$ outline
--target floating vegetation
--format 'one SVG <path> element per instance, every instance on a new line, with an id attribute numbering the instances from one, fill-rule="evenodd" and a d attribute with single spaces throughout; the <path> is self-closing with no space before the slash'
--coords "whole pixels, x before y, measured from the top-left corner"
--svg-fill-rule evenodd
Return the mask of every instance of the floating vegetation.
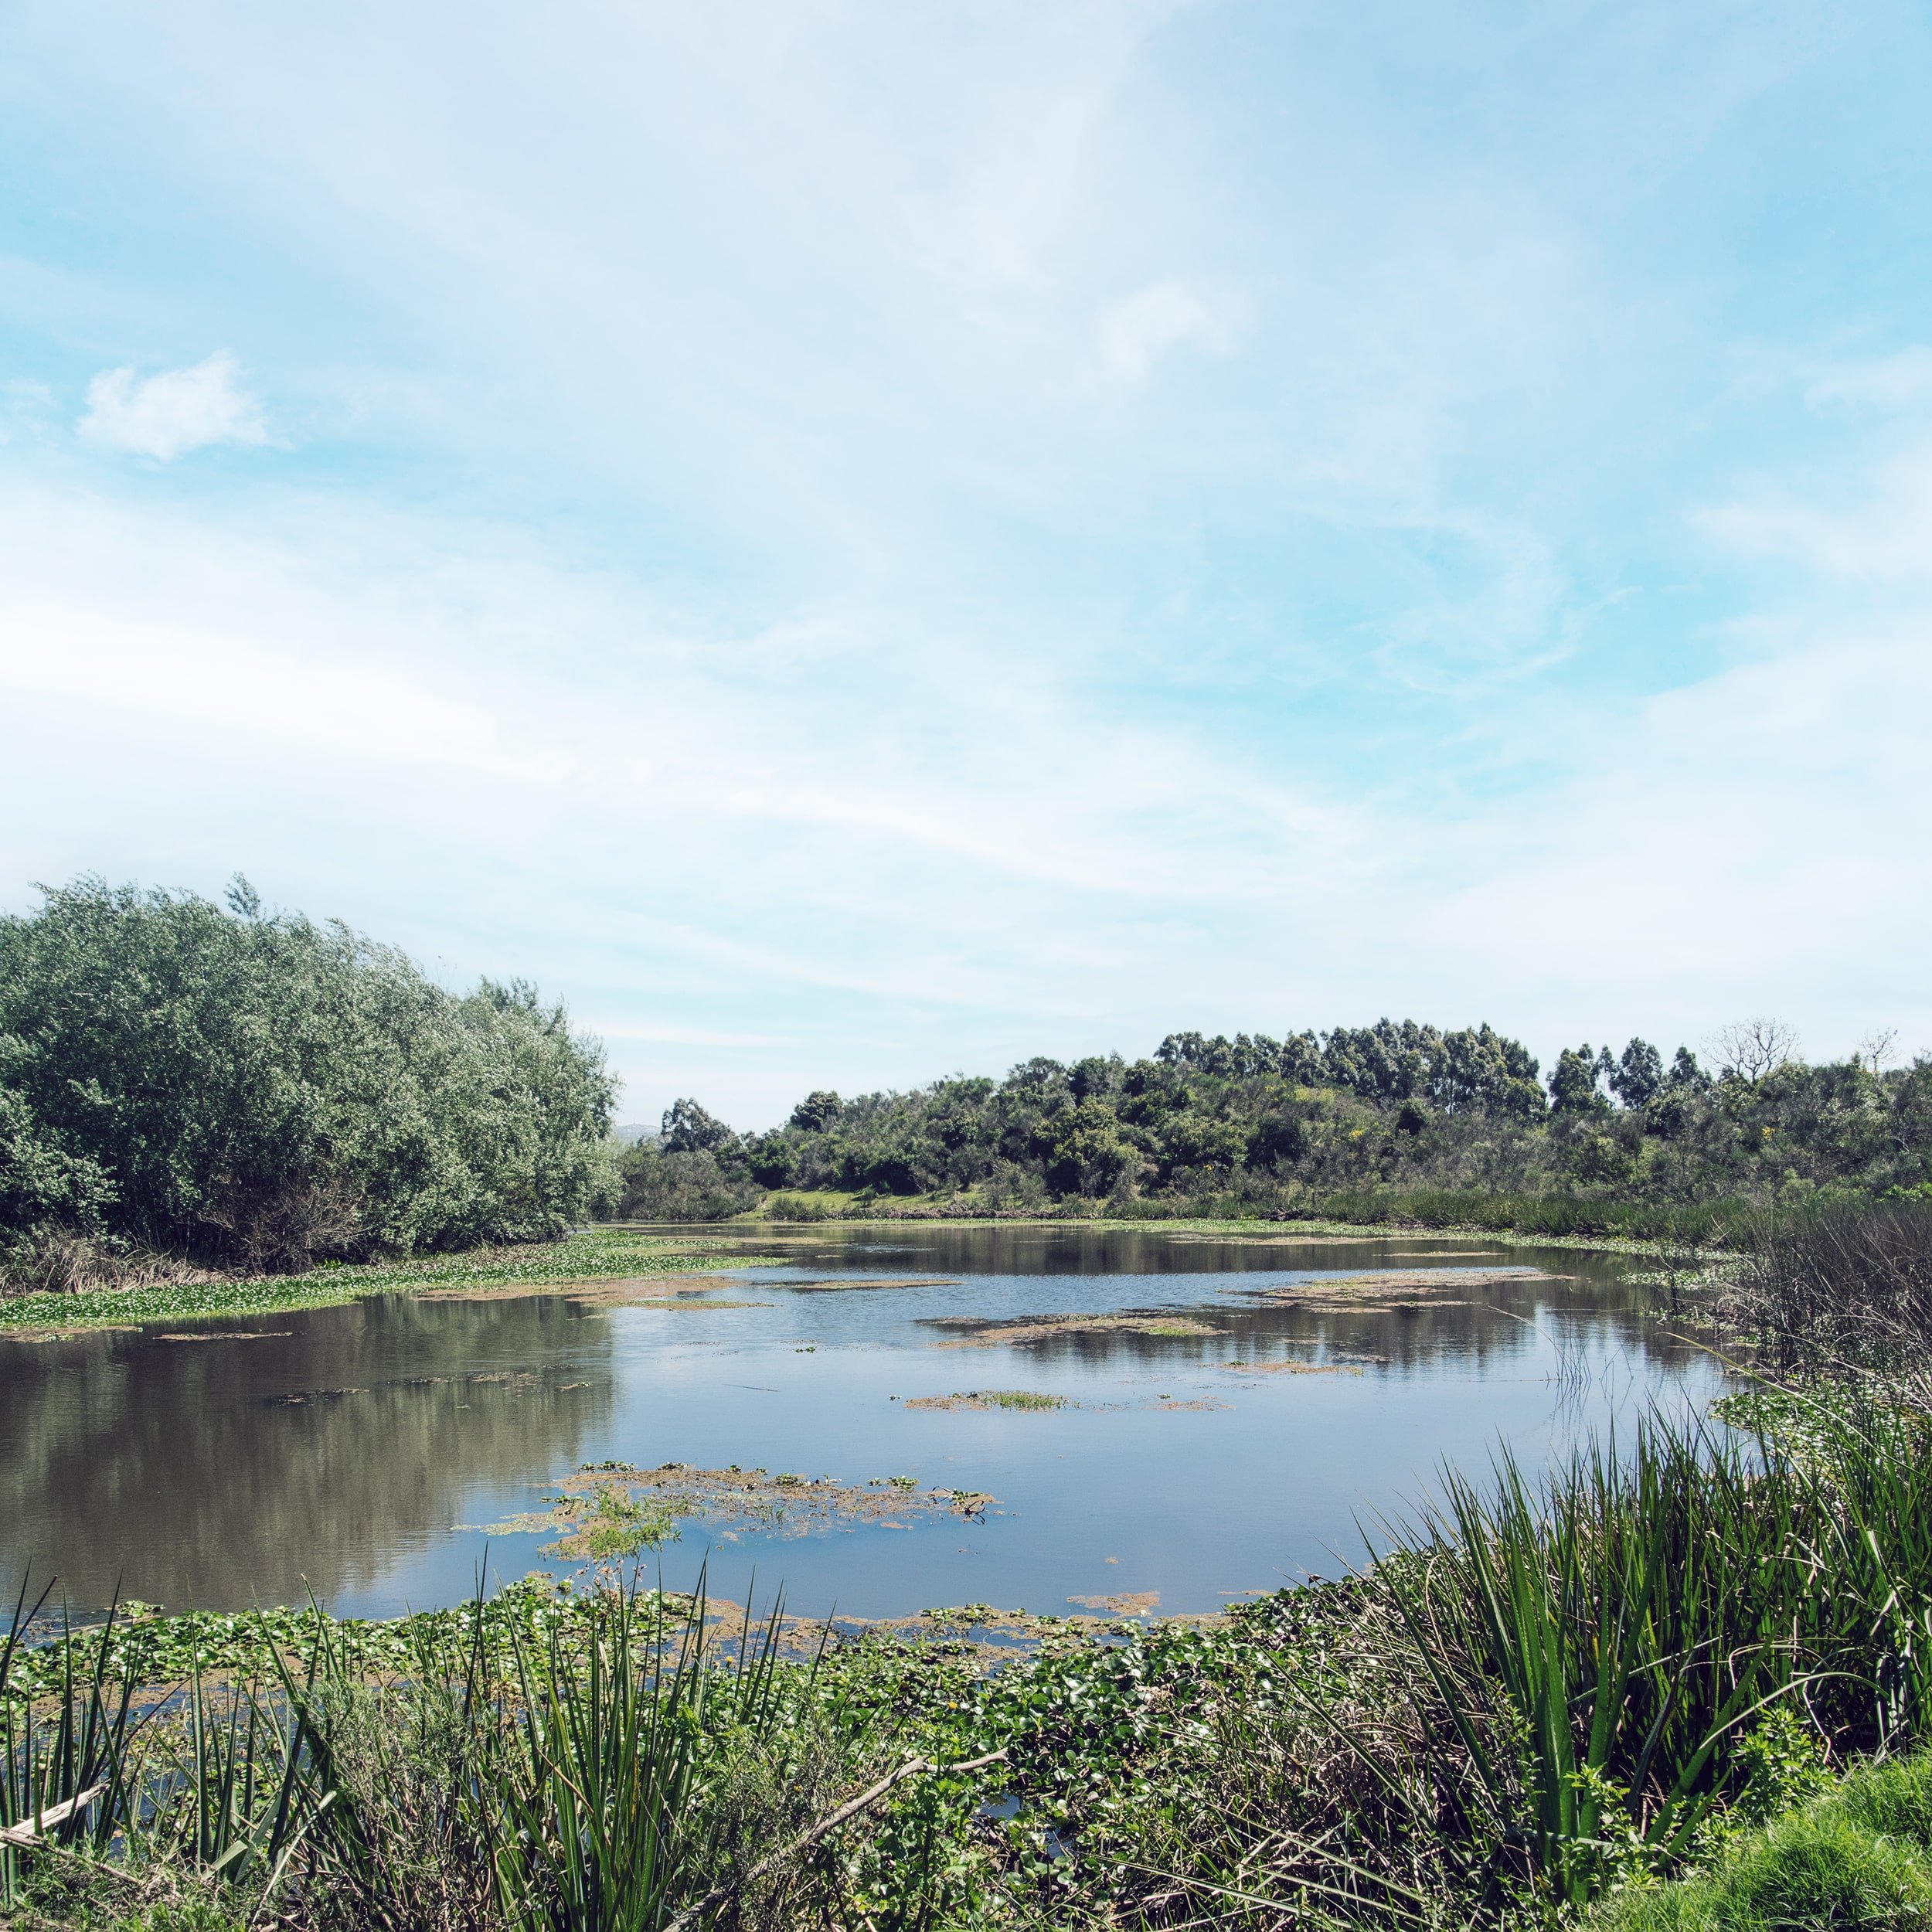
<path id="1" fill-rule="evenodd" d="M 373 1393 L 376 1389 L 403 1388 L 415 1389 L 445 1386 L 468 1389 L 482 1386 L 495 1386 L 519 1396 L 543 1386 L 543 1376 L 529 1370 L 479 1372 L 468 1376 L 422 1376 L 393 1378 L 372 1385 L 303 1389 L 267 1398 L 267 1406 L 297 1406 Z M 557 1385 L 557 1392 L 586 1387 L 587 1383 L 575 1381 Z"/>
<path id="2" fill-rule="evenodd" d="M 634 1555 L 678 1539 L 684 1520 L 701 1517 L 720 1542 L 752 1532 L 798 1536 L 867 1526 L 908 1528 L 908 1518 L 951 1515 L 976 1521 L 995 1498 L 978 1492 L 942 1488 L 920 1490 L 914 1477 L 878 1478 L 862 1486 L 794 1471 L 697 1468 L 673 1462 L 651 1470 L 612 1461 L 587 1467 L 553 1485 L 543 1511 L 522 1513 L 493 1525 L 457 1526 L 495 1535 L 545 1532 L 553 1536 L 543 1553 L 584 1561 Z"/>
<path id="3" fill-rule="evenodd" d="M 494 1301 L 539 1297 L 560 1298 L 576 1304 L 594 1307 L 631 1306 L 736 1308 L 771 1304 L 725 1300 L 692 1301 L 689 1298 L 715 1296 L 723 1284 L 714 1275 L 685 1274 L 634 1276 L 606 1281 L 566 1280 L 549 1283 L 494 1284 L 425 1291 L 417 1298 L 438 1301 Z"/>
<path id="4" fill-rule="evenodd" d="M 662 1311 L 702 1312 L 722 1310 L 764 1308 L 773 1304 L 765 1302 L 730 1299 L 699 1300 L 656 1298 L 646 1296 L 602 1298 L 572 1296 L 570 1301 L 596 1309 L 622 1307 L 650 1309 Z"/>
<path id="5" fill-rule="evenodd" d="M 1065 1396 L 1025 1390 L 995 1389 L 957 1392 L 949 1395 L 915 1398 L 906 1400 L 903 1406 L 909 1409 L 951 1410 L 999 1410 L 1034 1412 L 1050 1411 L 1078 1406 Z"/>
<path id="6" fill-rule="evenodd" d="M 1230 1361 L 1222 1366 L 1228 1371 L 1247 1373 L 1306 1375 L 1360 1375 L 1362 1369 L 1352 1363 L 1336 1362 L 1317 1363 L 1291 1359 L 1285 1359 L 1267 1362 Z"/>
<path id="7" fill-rule="evenodd" d="M 635 1496 L 623 1485 L 613 1481 L 600 1484 L 589 1497 L 556 1498 L 549 1512 L 519 1515 L 491 1527 L 491 1534 L 556 1532 L 555 1539 L 540 1546 L 543 1555 L 578 1561 L 612 1560 L 634 1556 L 678 1539 L 679 1522 L 697 1512 L 697 1504 L 682 1496 Z"/>
<path id="8" fill-rule="evenodd" d="M 1070 1596 L 1066 1600 L 1081 1607 L 1116 1617 L 1141 1617 L 1150 1616 L 1160 1604 L 1160 1593 L 1157 1590 L 1137 1592 Z"/>
<path id="9" fill-rule="evenodd" d="M 1311 1312 L 1387 1313 L 1427 1304 L 1440 1307 L 1466 1305 L 1466 1301 L 1447 1298 L 1470 1290 L 1522 1286 L 1525 1283 L 1570 1280 L 1539 1268 L 1524 1267 L 1482 1270 L 1429 1268 L 1382 1270 L 1252 1287 L 1243 1285 L 1226 1287 L 1219 1292 L 1273 1304 L 1293 1305 Z"/>
<path id="10" fill-rule="evenodd" d="M 689 1278 L 696 1270 L 741 1270 L 773 1264 L 777 1257 L 731 1255 L 716 1238 L 670 1237 L 611 1226 L 580 1231 L 559 1241 L 528 1243 L 373 1264 L 325 1264 L 304 1274 L 170 1282 L 159 1285 L 0 1298 L 0 1335 L 38 1339 L 34 1330 L 62 1335 L 83 1329 L 210 1318 L 238 1318 L 350 1302 L 369 1294 L 458 1290 L 468 1299 L 479 1289 L 495 1287 L 529 1292 L 583 1285 L 609 1277 Z"/>
<path id="11" fill-rule="evenodd" d="M 1220 1335 L 1221 1329 L 1191 1317 L 1161 1313 L 1133 1312 L 1111 1315 L 1069 1315 L 1026 1317 L 1003 1321 L 965 1318 L 932 1318 L 924 1325 L 968 1330 L 955 1339 L 931 1345 L 943 1349 L 1037 1344 L 1056 1337 L 1121 1333 L 1166 1338 L 1205 1337 Z"/>
<path id="12" fill-rule="evenodd" d="M 172 1343 L 208 1342 L 290 1338 L 293 1332 L 286 1331 L 210 1330 L 163 1333 L 152 1338 L 161 1342 Z"/>
<path id="13" fill-rule="evenodd" d="M 798 1293 L 821 1293 L 856 1291 L 882 1291 L 961 1285 L 957 1277 L 920 1277 L 882 1278 L 864 1277 L 852 1277 L 774 1284 Z"/>

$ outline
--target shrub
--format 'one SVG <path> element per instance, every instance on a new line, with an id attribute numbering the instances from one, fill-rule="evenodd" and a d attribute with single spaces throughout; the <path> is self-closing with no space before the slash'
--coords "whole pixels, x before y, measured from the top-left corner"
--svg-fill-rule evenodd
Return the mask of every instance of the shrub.
<path id="1" fill-rule="evenodd" d="M 0 1237 L 48 1253 L 50 1230 L 98 1239 L 111 1253 L 137 1249 L 183 1252 L 260 1271 L 303 1268 L 319 1257 L 398 1253 L 553 1236 L 611 1193 L 607 1134 L 611 1094 L 599 1046 L 571 1033 L 564 1012 L 521 982 L 490 983 L 459 997 L 429 981 L 406 957 L 335 923 L 319 927 L 297 915 L 267 917 L 239 881 L 226 911 L 191 894 L 145 893 L 89 879 L 49 893 L 38 914 L 0 918 Z"/>

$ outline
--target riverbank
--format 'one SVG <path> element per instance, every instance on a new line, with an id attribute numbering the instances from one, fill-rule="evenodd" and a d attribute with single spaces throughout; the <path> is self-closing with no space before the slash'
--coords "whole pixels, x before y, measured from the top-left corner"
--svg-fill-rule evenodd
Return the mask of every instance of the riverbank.
<path id="1" fill-rule="evenodd" d="M 1760 1210 L 1751 1201 L 1733 1196 L 1688 1204 L 1551 1192 L 1523 1194 L 1468 1190 L 1393 1187 L 1308 1193 L 1286 1205 L 1235 1195 L 1121 1202 L 1094 1197 L 1020 1206 L 990 1204 L 968 1194 L 895 1196 L 867 1192 L 773 1190 L 750 1209 L 722 1217 L 723 1224 L 743 1226 L 855 1221 L 969 1221 L 1175 1226 L 1229 1224 L 1288 1230 L 1479 1233 L 1543 1241 L 1577 1239 L 1714 1248 L 1736 1247 Z"/>
<path id="2" fill-rule="evenodd" d="M 719 1237 L 598 1225 L 575 1231 L 562 1240 L 366 1264 L 328 1264 L 302 1274 L 231 1278 L 209 1276 L 152 1285 L 0 1298 L 0 1339 L 32 1340 L 87 1330 L 208 1318 L 240 1318 L 342 1304 L 378 1294 L 498 1287 L 541 1292 L 580 1282 L 698 1272 L 760 1265 L 757 1259 L 728 1254 Z"/>
<path id="3" fill-rule="evenodd" d="M 1685 1240 L 1606 1233 L 1558 1234 L 1454 1223 L 1437 1225 L 1389 1220 L 1369 1222 L 1312 1217 L 1287 1220 L 1254 1216 L 1122 1217 L 1103 1213 L 889 1213 L 854 1209 L 851 1213 L 793 1219 L 762 1210 L 716 1222 L 628 1222 L 610 1224 L 639 1233 L 690 1236 L 699 1230 L 795 1235 L 828 1229 L 889 1231 L 911 1226 L 920 1228 L 1080 1229 L 1103 1232 L 1218 1238 L 1258 1246 L 1289 1245 L 1305 1239 L 1398 1241 L 1412 1238 L 1470 1236 L 1507 1247 L 1539 1248 L 1629 1256 L 1655 1263 L 1661 1253 L 1685 1266 L 1735 1259 L 1736 1250 L 1722 1245 L 1698 1246 Z"/>

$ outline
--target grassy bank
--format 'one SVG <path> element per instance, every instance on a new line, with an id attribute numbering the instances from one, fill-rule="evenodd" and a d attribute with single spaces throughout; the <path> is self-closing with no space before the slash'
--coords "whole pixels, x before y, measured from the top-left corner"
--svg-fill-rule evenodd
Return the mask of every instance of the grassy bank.
<path id="1" fill-rule="evenodd" d="M 1539 1487 L 1511 1470 L 1445 1486 L 1444 1505 L 1365 1577 L 1264 1599 L 1206 1624 L 1031 1622 L 1021 1649 L 981 1645 L 983 1611 L 800 1640 L 774 1624 L 720 1626 L 692 1602 L 637 1592 L 554 1597 L 521 1586 L 491 1604 L 391 1625 L 338 1626 L 304 1616 L 142 1622 L 9 1658 L 8 1818 L 100 1787 L 53 1833 L 63 1851 L 18 1850 L 4 1870 L 19 1923 L 111 1922 L 138 1902 L 323 1927 L 826 1925 L 957 1929 L 995 1926 L 1556 1925 L 1610 1889 L 1712 1866 L 1736 1828 L 1774 1811 L 1824 1767 L 1908 1746 L 1932 1726 L 1932 1467 L 1922 1418 L 1849 1397 L 1760 1410 L 1764 1440 L 1649 1427 L 1622 1459 L 1583 1456 Z M 159 1679 L 187 1692 L 145 1724 L 140 1686 Z"/>
<path id="2" fill-rule="evenodd" d="M 1121 1216 L 1098 1202 L 1091 1213 L 974 1213 L 935 1205 L 915 1213 L 882 1211 L 877 1204 L 855 1203 L 848 1213 L 794 1216 L 774 1203 L 717 1224 L 631 1223 L 639 1231 L 663 1231 L 672 1226 L 688 1235 L 696 1224 L 750 1231 L 763 1227 L 812 1226 L 830 1222 L 855 1227 L 895 1228 L 910 1221 L 927 1227 L 1076 1227 L 1103 1231 L 1182 1234 L 1227 1234 L 1231 1239 L 1291 1241 L 1298 1236 L 1345 1236 L 1380 1242 L 1419 1235 L 1478 1236 L 1505 1246 L 1560 1248 L 1669 1260 L 1679 1267 L 1735 1256 L 1735 1248 L 1716 1240 L 1700 1240 L 1692 1234 L 1651 1236 L 1608 1233 L 1560 1233 L 1448 1221 L 1430 1223 L 1390 1216 L 1373 1221 L 1311 1216 L 1288 1221 L 1230 1213 L 1224 1216 L 1194 1214 Z"/>
<path id="3" fill-rule="evenodd" d="M 1798 1761 L 1790 1767 L 1798 1798 L 1821 1782 L 1828 1788 L 1760 1825 L 1741 1831 L 1719 1848 L 1706 1869 L 1681 1883 L 1626 1889 L 1604 1903 L 1590 1917 L 1594 1932 L 1770 1932 L 1778 1927 L 1910 1928 L 1932 1923 L 1932 1755 L 1919 1753 L 1907 1759 L 1859 1768 L 1842 1781 L 1822 1780 Z"/>
<path id="4" fill-rule="evenodd" d="M 328 1264 L 301 1274 L 231 1279 L 206 1278 L 142 1287 L 0 1297 L 0 1334 L 49 1333 L 206 1318 L 242 1318 L 349 1302 L 365 1296 L 461 1286 L 542 1287 L 567 1283 L 756 1264 L 724 1253 L 721 1240 L 607 1226 L 578 1230 L 561 1240 L 372 1264 Z"/>
<path id="5" fill-rule="evenodd" d="M 1237 1194 L 1129 1202 L 1077 1198 L 1032 1206 L 995 1208 L 964 1195 L 895 1196 L 835 1191 L 775 1191 L 733 1219 L 741 1223 L 864 1220 L 983 1220 L 991 1222 L 1086 1222 L 1157 1226 L 1222 1223 L 1317 1231 L 1420 1230 L 1512 1234 L 1529 1238 L 1584 1238 L 1712 1247 L 1736 1245 L 1759 1211 L 1740 1198 L 1685 1205 L 1622 1200 L 1558 1193 L 1522 1194 L 1420 1188 L 1340 1190 L 1311 1196 L 1291 1209 L 1265 1208 Z"/>

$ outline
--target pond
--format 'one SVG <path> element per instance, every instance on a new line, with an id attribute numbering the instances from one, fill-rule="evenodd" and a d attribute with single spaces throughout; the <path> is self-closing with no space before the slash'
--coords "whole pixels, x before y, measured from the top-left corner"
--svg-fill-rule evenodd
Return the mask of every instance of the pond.
<path id="1" fill-rule="evenodd" d="M 571 1564 L 541 1553 L 555 1532 L 490 1529 L 543 1509 L 559 1481 L 590 1464 L 682 1464 L 983 1494 L 983 1506 L 830 1515 L 789 1509 L 775 1524 L 694 1515 L 648 1566 L 685 1588 L 708 1560 L 714 1594 L 783 1592 L 794 1611 L 875 1617 L 973 1602 L 1057 1614 L 1091 1608 L 1194 1613 L 1347 1565 L 1376 1522 L 1415 1507 L 1445 1459 L 1480 1470 L 1502 1443 L 1534 1466 L 1591 1434 L 1629 1429 L 1648 1406 L 1703 1403 L 1721 1386 L 1714 1365 L 1653 1315 L 1626 1258 L 1448 1236 L 1392 1238 L 858 1224 L 747 1234 L 743 1255 L 785 1257 L 652 1308 L 611 1294 L 433 1299 L 401 1294 L 241 1322 L 0 1344 L 0 1577 L 10 1594 L 29 1566 L 84 1611 L 121 1592 L 180 1611 L 316 1599 L 341 1615 L 382 1615 L 457 1600 L 476 1583 Z"/>

